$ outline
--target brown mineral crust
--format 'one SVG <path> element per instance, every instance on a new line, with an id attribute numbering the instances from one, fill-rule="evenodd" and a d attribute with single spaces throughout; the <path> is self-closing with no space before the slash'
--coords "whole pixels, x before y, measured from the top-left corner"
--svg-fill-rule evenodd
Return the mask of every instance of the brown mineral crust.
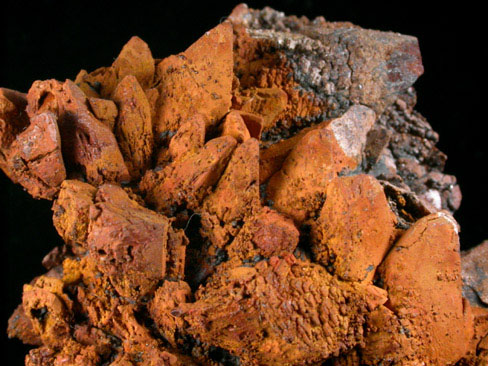
<path id="1" fill-rule="evenodd" d="M 400 364 L 398 358 L 407 355 L 414 355 L 413 342 L 409 340 L 410 334 L 409 328 L 403 327 L 400 319 L 385 305 L 381 305 L 367 316 L 366 327 L 366 332 L 363 346 L 360 353 L 361 354 L 360 361 L 356 364 L 380 365 L 383 363 L 396 365 Z M 340 358 L 342 362 L 347 356 Z M 395 357 L 399 352 L 402 356 Z M 342 365 L 340 361 L 336 363 Z"/>
<path id="2" fill-rule="evenodd" d="M 282 114 L 286 107 L 288 102 L 288 96 L 281 88 L 254 88 L 242 91 L 240 98 L 240 110 L 262 116 L 263 120 L 263 130 L 268 130 L 273 127 L 276 122 L 278 116 Z"/>
<path id="3" fill-rule="evenodd" d="M 488 336 L 485 336 L 478 346 L 478 353 L 476 358 L 477 364 L 478 365 L 488 364 Z"/>
<path id="4" fill-rule="evenodd" d="M 96 82 L 92 83 L 86 80 L 90 77 L 86 70 L 82 69 L 75 78 L 74 82 L 83 92 L 90 100 L 92 98 L 97 99 L 101 99 L 100 93 L 100 83 Z"/>
<path id="5" fill-rule="evenodd" d="M 461 193 L 455 177 L 442 173 L 447 157 L 434 146 L 438 141 L 438 134 L 431 128 L 426 119 L 413 109 L 416 102 L 415 93 L 411 87 L 397 99 L 378 119 L 377 127 L 388 133 L 389 138 L 380 154 L 373 159 L 375 163 L 368 168 L 368 173 L 389 181 L 397 185 L 409 186 L 420 198 L 437 210 L 445 209 L 454 212 L 459 208 L 461 201 Z M 371 142 L 366 149 L 371 150 Z"/>
<path id="6" fill-rule="evenodd" d="M 374 166 L 378 162 L 380 158 L 383 154 L 385 149 L 388 145 L 392 135 L 392 133 L 386 129 L 382 127 L 376 125 L 368 132 L 366 144 L 364 151 L 366 162 L 369 166 Z"/>
<path id="7" fill-rule="evenodd" d="M 250 225 L 252 233 L 251 243 L 256 247 L 257 255 L 268 257 L 280 255 L 284 253 L 293 253 L 298 244 L 299 238 L 299 232 L 292 221 L 277 212 L 265 207 L 262 211 L 254 217 Z"/>
<path id="8" fill-rule="evenodd" d="M 249 132 L 250 136 L 257 139 L 257 140 L 261 140 L 261 136 L 263 128 L 264 123 L 263 119 L 260 115 L 248 112 L 241 110 L 237 110 L 243 120 Z"/>
<path id="9" fill-rule="evenodd" d="M 488 310 L 484 308 L 480 308 L 475 306 L 471 306 L 474 320 L 474 334 L 470 342 L 469 351 L 456 365 L 461 366 L 480 366 L 486 364 L 488 361 Z"/>
<path id="10" fill-rule="evenodd" d="M 21 303 L 14 311 L 10 317 L 8 321 L 8 327 L 7 331 L 9 338 L 16 338 L 20 339 L 23 343 L 35 346 L 41 346 L 42 342 L 40 338 L 38 333 L 34 329 L 32 323 L 30 319 L 25 313 Z"/>
<path id="11" fill-rule="evenodd" d="M 361 365 L 361 358 L 356 348 L 345 354 L 333 359 L 334 360 L 330 362 L 331 365 L 336 366 L 354 366 Z M 324 364 L 322 364 L 317 364 L 317 366 L 320 366 Z"/>
<path id="12" fill-rule="evenodd" d="M 289 138 L 302 129 L 328 118 L 341 116 L 354 102 L 370 106 L 380 116 L 378 124 L 393 133 L 389 145 L 370 173 L 381 179 L 386 179 L 396 184 L 407 184 L 417 193 L 440 208 L 453 212 L 460 206 L 461 194 L 454 177 L 442 174 L 445 156 L 436 149 L 437 135 L 421 115 L 413 110 L 416 100 L 411 85 L 423 71 L 417 42 L 415 38 L 392 33 L 366 30 L 348 23 L 326 22 L 321 16 L 312 21 L 304 17 L 287 16 L 270 8 L 259 10 L 248 9 L 246 5 L 238 5 L 229 18 L 233 24 L 236 36 L 234 57 L 235 61 L 235 72 L 239 79 L 238 87 L 234 91 L 234 108 L 242 108 L 242 102 L 239 95 L 249 88 L 280 88 L 288 94 L 288 107 L 275 120 L 276 126 L 264 133 L 263 138 L 265 148 L 282 139 Z M 400 160 L 406 155 L 410 158 L 407 165 Z M 405 95 L 408 100 L 405 108 Z"/>
<path id="13" fill-rule="evenodd" d="M 396 216 L 398 229 L 407 230 L 409 227 L 419 219 L 430 214 L 437 212 L 438 210 L 424 200 L 421 199 L 407 187 L 403 188 L 400 188 L 386 181 L 381 180 L 380 182 L 383 187 L 391 209 Z"/>
<path id="14" fill-rule="evenodd" d="M 38 198 L 52 199 L 54 195 L 58 192 L 60 184 L 66 177 L 66 171 L 61 150 L 61 141 L 57 123 L 56 116 L 52 113 L 42 113 L 30 119 L 30 125 L 17 136 L 8 149 L 8 168 L 12 179 L 23 186 L 33 197 Z"/>
<path id="15" fill-rule="evenodd" d="M 158 89 L 154 87 L 154 88 L 145 89 L 144 92 L 145 90 L 146 97 L 150 106 L 151 116 L 151 120 L 154 121 L 156 117 L 157 100 L 159 99 L 159 93 Z"/>
<path id="16" fill-rule="evenodd" d="M 312 89 L 316 94 L 327 101 L 326 109 L 344 113 L 344 103 L 359 103 L 369 106 L 379 113 L 395 100 L 395 94 L 410 87 L 423 72 L 419 48 L 416 38 L 396 33 L 362 29 L 349 23 L 340 23 L 326 22 L 321 16 L 312 21 L 304 17 L 287 16 L 268 7 L 261 10 L 247 9 L 241 5 L 228 17 L 234 24 L 244 26 L 249 36 L 263 42 L 270 42 L 278 52 L 285 54 L 293 69 L 293 77 L 301 84 L 309 84 L 307 89 Z M 320 56 L 312 59 L 310 55 Z"/>
<path id="17" fill-rule="evenodd" d="M 27 102 L 25 94 L 4 88 L 0 88 L 0 142 L 1 146 L 0 155 L 0 166 L 8 176 L 9 174 L 9 170 L 6 161 L 5 150 L 9 149 L 10 145 L 15 141 L 17 135 L 21 133 L 29 124 L 29 120 L 25 110 Z"/>
<path id="18" fill-rule="evenodd" d="M 462 360 L 456 365 L 461 366 L 483 366 L 487 364 L 488 364 L 488 339 L 485 338 L 483 345 L 479 347 L 479 350 L 477 355 L 472 357 L 466 360 Z"/>
<path id="19" fill-rule="evenodd" d="M 195 214 L 199 216 L 201 225 L 199 232 L 204 243 L 190 248 L 187 262 L 187 269 L 188 281 L 192 286 L 196 286 L 212 273 L 219 264 L 228 258 L 225 247 L 240 230 L 245 219 L 259 210 L 260 203 L 258 179 L 259 149 L 258 141 L 254 138 L 250 138 L 235 149 L 227 166 L 213 191 L 204 200 Z"/>
<path id="20" fill-rule="evenodd" d="M 116 60 L 114 62 L 112 67 L 114 68 L 119 83 L 126 77 L 130 75 L 135 77 L 142 88 L 146 89 L 152 86 L 155 70 L 155 63 L 148 45 L 143 40 L 138 37 L 134 36 L 125 44 Z"/>
<path id="21" fill-rule="evenodd" d="M 146 327 L 140 323 L 136 315 L 137 311 L 136 304 L 117 295 L 107 276 L 99 272 L 93 259 L 88 256 L 79 261 L 71 260 L 66 260 L 64 265 L 65 283 L 77 287 L 77 298 L 83 313 L 87 314 L 91 324 L 104 332 L 110 341 L 110 347 L 115 356 L 112 365 L 133 365 L 137 364 L 158 365 L 194 365 L 189 358 L 172 351 L 170 352 L 160 344 L 159 340 L 154 338 Z M 98 339 L 95 343 L 100 348 Z"/>
<path id="22" fill-rule="evenodd" d="M 143 89 L 147 89 L 152 86 L 155 72 L 155 61 L 147 44 L 138 37 L 134 36 L 129 41 L 124 47 L 112 66 L 99 68 L 88 74 L 84 69 L 80 71 L 75 80 L 75 84 L 89 97 L 101 98 L 100 97 L 109 99 L 120 81 L 129 75 L 134 75 Z"/>
<path id="23" fill-rule="evenodd" d="M 197 364 L 193 362 L 191 358 L 183 355 L 176 355 L 167 351 L 162 351 L 154 346 L 149 346 L 138 344 L 137 347 L 130 348 L 135 352 L 122 353 L 109 365 L 114 366 L 134 366 L 140 364 L 155 366 L 196 366 Z"/>
<path id="24" fill-rule="evenodd" d="M 96 118 L 101 122 L 108 126 L 111 131 L 113 131 L 116 119 L 118 114 L 118 110 L 116 104 L 112 100 L 104 99 L 93 97 L 88 97 L 88 102 L 91 110 Z"/>
<path id="25" fill-rule="evenodd" d="M 166 278 L 177 280 L 182 280 L 185 274 L 186 252 L 189 241 L 185 234 L 184 230 L 180 229 L 175 229 L 171 228 L 168 232 L 167 249 L 166 276 Z"/>
<path id="26" fill-rule="evenodd" d="M 17 136 L 17 142 L 19 146 L 19 153 L 21 158 L 26 164 L 28 169 L 44 183 L 48 186 L 56 189 L 66 177 L 66 172 L 61 151 L 61 141 L 55 114 L 49 113 L 42 113 L 30 119 L 31 123 L 22 133 Z"/>
<path id="27" fill-rule="evenodd" d="M 305 128 L 292 137 L 285 139 L 273 144 L 267 148 L 260 150 L 260 183 L 264 183 L 281 168 L 283 163 L 289 154 L 300 140 L 304 136 L 309 132 L 315 129 L 325 128 L 329 124 L 330 120 L 326 120 L 313 126 Z"/>
<path id="28" fill-rule="evenodd" d="M 396 231 L 396 218 L 390 208 L 381 184 L 373 177 L 363 174 L 353 176 L 335 178 L 329 182 L 325 195 L 326 199 L 319 216 L 312 226 L 312 250 L 315 260 L 331 269 L 337 276 L 344 280 L 355 281 L 372 281 L 376 268 L 381 262 L 388 251 L 395 237 Z"/>
<path id="29" fill-rule="evenodd" d="M 361 158 L 360 151 L 366 139 L 367 130 L 374 122 L 374 112 L 363 106 L 353 106 L 344 116 L 330 122 L 324 128 L 312 130 L 300 139 L 287 157 L 279 171 L 270 179 L 267 189 L 267 198 L 273 202 L 273 207 L 291 217 L 298 223 L 302 222 L 316 214 L 321 205 L 328 182 L 342 171 L 348 169 L 353 170 L 358 164 Z"/>
<path id="30" fill-rule="evenodd" d="M 236 267 L 211 279 L 209 283 L 197 292 L 195 303 L 181 305 L 178 310 L 183 318 L 190 326 L 186 329 L 189 333 L 205 342 L 227 349 L 241 358 L 242 365 L 284 365 L 307 364 L 320 361 L 349 349 L 362 341 L 363 333 L 364 316 L 368 309 L 368 296 L 371 296 L 367 288 L 342 282 L 331 276 L 319 265 L 298 261 L 290 255 L 282 259 L 273 256 L 269 261 L 261 261 L 253 267 Z"/>
<path id="31" fill-rule="evenodd" d="M 299 232 L 292 221 L 275 211 L 267 207 L 263 207 L 260 211 L 247 219 L 239 233 L 227 248 L 227 251 L 231 261 L 239 260 L 242 261 L 255 261 L 264 257 L 268 258 L 286 253 L 293 253 L 297 246 L 299 241 Z"/>
<path id="32" fill-rule="evenodd" d="M 260 110 L 266 112 L 267 126 L 264 130 L 266 140 L 274 140 L 276 134 L 282 133 L 286 134 L 286 129 L 294 124 L 303 125 L 302 119 L 315 118 L 320 115 L 323 104 L 311 91 L 302 90 L 292 76 L 294 71 L 287 62 L 284 53 L 276 50 L 273 46 L 271 41 L 260 38 L 252 38 L 244 27 L 232 14 L 229 18 L 233 24 L 235 37 L 234 48 L 234 72 L 239 78 L 233 90 L 233 108 L 240 109 L 245 104 L 247 110 Z M 254 102 L 250 97 L 258 95 L 259 103 Z"/>
<path id="33" fill-rule="evenodd" d="M 165 281 L 161 287 L 156 291 L 154 297 L 149 304 L 148 309 L 152 319 L 153 319 L 157 326 L 160 333 L 173 347 L 177 347 L 177 343 L 176 334 L 179 329 L 183 329 L 185 325 L 183 319 L 174 311 L 179 305 L 192 301 L 192 292 L 188 284 L 183 281 Z"/>
<path id="34" fill-rule="evenodd" d="M 170 223 L 167 218 L 143 207 L 131 199 L 123 189 L 114 185 L 102 185 L 95 196 L 94 204 L 90 206 L 88 234 L 86 244 L 91 256 L 99 263 L 100 270 L 109 276 L 112 283 L 121 296 L 136 299 L 154 289 L 158 281 L 164 278 L 166 271 L 167 245 Z"/>
<path id="35" fill-rule="evenodd" d="M 46 366 L 66 364 L 75 365 L 98 365 L 102 362 L 108 362 L 112 365 L 120 364 L 133 365 L 140 363 L 150 365 L 193 365 L 192 361 L 185 356 L 170 352 L 156 339 L 151 336 L 148 329 L 137 321 L 135 304 L 117 295 L 107 276 L 98 271 L 96 264 L 90 256 L 86 256 L 81 259 L 66 259 L 63 265 L 64 279 L 55 281 L 41 277 L 42 282 L 37 281 L 35 290 L 43 289 L 42 296 L 34 296 L 34 299 L 46 299 L 34 305 L 38 307 L 46 303 L 46 311 L 38 311 L 33 313 L 48 325 L 54 322 L 58 327 L 47 326 L 40 328 L 41 338 L 58 334 L 58 345 L 55 340 L 43 347 L 31 351 L 26 360 L 26 365 L 39 365 Z M 69 327 L 76 318 L 63 316 L 66 311 L 59 311 L 60 299 L 73 305 L 68 307 L 77 311 L 88 319 L 79 324 L 74 324 L 71 334 L 65 334 L 60 326 L 67 317 Z M 62 290 L 70 292 L 73 304 Z M 24 299 L 24 308 L 32 303 Z M 24 297 L 29 296 L 32 292 L 28 292 Z M 30 287 L 26 291 L 33 291 Z"/>
<path id="36" fill-rule="evenodd" d="M 275 127 L 269 130 L 264 139 L 272 142 L 293 134 L 293 127 L 303 128 L 327 118 L 341 116 L 352 104 L 359 103 L 369 106 L 379 113 L 394 101 L 396 94 L 408 88 L 423 71 L 416 38 L 390 33 L 362 29 L 349 23 L 337 23 L 327 22 L 321 17 L 311 21 L 304 17 L 287 16 L 270 8 L 259 10 L 247 9 L 246 5 L 238 5 L 229 18 L 234 25 L 236 36 L 235 55 L 236 63 L 235 72 L 239 79 L 239 90 L 235 91 L 235 106 L 242 106 L 241 93 L 251 93 L 246 89 L 261 88 L 280 88 L 288 94 L 288 104 L 282 113 L 275 118 Z"/>
<path id="37" fill-rule="evenodd" d="M 98 328 L 85 323 L 86 324 L 75 324 L 73 331 L 73 338 L 79 343 L 84 346 L 94 346 L 96 353 L 104 357 L 109 356 L 112 350 L 112 341 L 108 334 L 102 330 Z"/>
<path id="38" fill-rule="evenodd" d="M 133 366 L 138 365 L 336 365 L 439 365 L 478 366 L 488 363 L 488 310 L 474 305 L 485 306 L 484 244 L 464 254 L 462 272 L 456 223 L 448 213 L 457 210 L 462 199 L 455 177 L 443 173 L 446 156 L 435 147 L 439 137 L 424 118 L 414 110 L 416 95 L 411 85 L 423 71 L 416 39 L 395 33 L 366 30 L 351 24 L 287 16 L 270 8 L 254 11 L 241 3 L 224 22 L 208 32 L 181 54 L 154 60 L 147 44 L 135 36 L 126 44 L 112 66 L 78 74 L 75 81 L 36 81 L 27 95 L 0 88 L 0 168 L 35 197 L 53 199 L 53 223 L 66 244 L 52 250 L 42 262 L 50 271 L 24 287 L 23 301 L 9 320 L 8 335 L 37 346 L 24 360 L 30 366 L 87 365 Z"/>
<path id="39" fill-rule="evenodd" d="M 123 336 L 122 350 L 114 361 L 114 365 L 135 365 L 140 364 L 154 366 L 175 366 L 194 365 L 191 359 L 176 352 L 169 352 L 166 348 L 162 347 L 159 341 L 152 337 L 148 329 L 137 321 L 133 305 L 124 305 L 117 308 L 117 316 L 120 322 L 116 327 Z"/>
<path id="40" fill-rule="evenodd" d="M 74 81 L 77 86 L 85 93 L 87 97 L 104 98 L 110 98 L 118 82 L 116 73 L 113 67 L 101 67 L 89 73 L 85 70 L 81 70 Z"/>
<path id="41" fill-rule="evenodd" d="M 461 253 L 462 274 L 463 284 L 463 294 L 473 305 L 484 306 L 488 306 L 488 241 L 485 241 L 477 246 L 467 251 Z"/>
<path id="42" fill-rule="evenodd" d="M 62 264 L 64 258 L 70 255 L 69 248 L 65 244 L 61 246 L 57 246 L 52 249 L 47 255 L 45 255 L 41 262 L 44 268 L 48 270 L 59 268 Z"/>
<path id="43" fill-rule="evenodd" d="M 461 272 L 457 224 L 451 216 L 442 212 L 429 215 L 417 221 L 397 242 L 379 268 L 379 275 L 388 293 L 388 308 L 392 310 L 406 333 L 410 346 L 384 353 L 380 358 L 398 362 L 402 360 L 414 359 L 433 365 L 444 365 L 456 363 L 468 350 L 470 340 L 473 335 L 473 317 L 469 305 L 461 293 Z M 382 326 L 377 337 L 383 337 L 384 344 L 392 344 L 395 339 L 390 337 L 395 330 Z"/>
<path id="44" fill-rule="evenodd" d="M 186 204 L 191 208 L 197 207 L 209 188 L 217 182 L 229 159 L 236 145 L 236 140 L 230 136 L 223 136 L 211 140 L 205 144 L 205 146 L 193 154 L 185 155 L 182 159 L 173 162 L 161 170 L 151 170 L 147 172 L 141 181 L 140 188 L 145 195 L 146 202 L 154 206 L 156 210 L 165 214 L 173 214 L 177 207 Z"/>
<path id="45" fill-rule="evenodd" d="M 222 124 L 222 130 L 221 134 L 224 136 L 228 135 L 234 137 L 238 143 L 244 142 L 251 138 L 250 133 L 239 111 L 233 110 L 227 114 Z"/>
<path id="46" fill-rule="evenodd" d="M 97 189 L 91 185 L 77 180 L 65 180 L 61 185 L 59 194 L 52 207 L 53 215 L 53 223 L 58 233 L 65 242 L 76 248 L 75 244 L 84 245 L 88 234 L 89 209 L 93 202 Z"/>
<path id="47" fill-rule="evenodd" d="M 100 329 L 110 329 L 113 336 L 119 338 L 123 336 L 114 329 L 113 323 L 117 320 L 115 315 L 118 307 L 126 302 L 124 299 L 118 296 L 108 277 L 99 270 L 95 261 L 90 255 L 77 259 L 66 258 L 63 264 L 63 281 L 68 289 L 74 287 L 78 312 L 85 315 L 91 325 Z M 120 342 L 115 337 L 114 342 Z"/>
<path id="48" fill-rule="evenodd" d="M 202 204 L 201 216 L 203 236 L 208 237 L 215 246 L 222 249 L 229 241 L 231 237 L 236 235 L 243 220 L 257 210 L 260 205 L 259 190 L 259 173 L 258 169 L 259 165 L 259 144 L 256 139 L 250 138 L 235 149 L 228 164 L 216 186 L 213 192 L 206 197 Z"/>
<path id="49" fill-rule="evenodd" d="M 299 242 L 299 232 L 292 220 L 265 206 L 254 210 L 253 215 L 245 216 L 243 224 L 235 225 L 235 233 L 229 243 L 211 241 L 213 245 L 208 248 L 204 247 L 193 256 L 201 259 L 191 263 L 197 268 L 189 278 L 201 285 L 207 277 L 216 271 L 225 271 L 232 268 L 251 263 L 255 263 L 269 257 L 294 253 Z M 206 225 L 203 221 L 202 226 Z"/>
<path id="50" fill-rule="evenodd" d="M 143 207 L 123 189 L 116 186 L 104 185 L 97 189 L 86 183 L 68 180 L 64 182 L 60 194 L 53 207 L 54 214 L 53 221 L 60 234 L 67 243 L 71 243 L 75 252 L 81 254 L 88 249 L 92 256 L 102 261 L 102 267 L 117 284 L 113 284 L 127 296 L 139 296 L 147 292 L 154 282 L 164 277 L 165 273 L 172 278 L 182 278 L 184 271 L 185 254 L 187 242 L 184 232 L 168 227 L 169 223 L 168 219 Z M 117 271 L 121 268 L 126 268 L 126 277 L 130 278 L 119 283 Z M 165 270 L 166 260 L 168 263 L 167 274 Z M 136 282 L 140 285 L 139 291 Z"/>
<path id="51" fill-rule="evenodd" d="M 26 116 L 24 112 L 27 104 L 26 94 L 18 91 L 6 88 L 0 87 L 0 97 L 2 109 L 2 114 L 8 111 L 14 111 L 12 117 L 16 117 L 18 120 L 13 123 L 16 128 L 21 128 L 26 126 L 28 122 Z M 5 101 L 6 99 L 8 104 L 12 103 L 15 108 L 13 110 L 9 109 L 5 109 Z M 17 131 L 22 131 L 18 129 Z"/>
<path id="52" fill-rule="evenodd" d="M 58 352 L 51 348 L 43 347 L 31 350 L 25 360 L 25 366 L 42 366 L 61 365 L 65 364 L 70 365 L 78 365 L 95 366 L 100 364 L 100 358 L 96 353 L 94 347 L 85 347 L 75 342 L 71 341 L 66 343 L 62 350 Z"/>
<path id="53" fill-rule="evenodd" d="M 31 284 L 24 285 L 22 304 L 25 313 L 31 322 L 33 329 L 40 337 L 43 344 L 49 347 L 56 348 L 62 348 L 67 341 L 71 339 L 70 332 L 70 322 L 72 315 L 72 302 L 67 295 L 63 293 L 63 282 L 59 279 L 45 276 L 41 276 Z"/>
<path id="54" fill-rule="evenodd" d="M 45 113 L 30 120 L 25 112 L 27 102 L 25 94 L 2 88 L 0 92 L 0 167 L 11 180 L 22 185 L 33 197 L 50 199 L 57 193 L 60 183 L 67 177 L 61 152 L 61 144 L 56 117 L 51 113 Z"/>
<path id="55" fill-rule="evenodd" d="M 157 86 L 160 93 L 155 124 L 155 132 L 159 136 L 169 131 L 175 131 L 179 129 L 180 123 L 195 113 L 200 113 L 206 117 L 207 127 L 216 124 L 228 111 L 231 105 L 231 95 L 233 72 L 233 40 L 232 27 L 230 23 L 224 22 L 206 33 L 183 53 L 163 59 L 157 66 L 156 73 Z"/>
<path id="56" fill-rule="evenodd" d="M 129 180 L 129 174 L 116 140 L 110 129 L 96 118 L 90 111 L 87 104 L 87 99 L 83 92 L 70 80 L 63 83 L 53 80 L 35 82 L 29 91 L 27 98 L 28 102 L 27 111 L 30 118 L 45 111 L 50 111 L 58 116 L 58 123 L 62 142 L 63 156 L 66 160 L 68 167 L 72 169 L 77 166 L 81 166 L 89 182 L 98 185 L 104 182 L 120 182 Z"/>
<path id="57" fill-rule="evenodd" d="M 205 143 L 206 121 L 205 116 L 198 114 L 194 114 L 185 121 L 183 121 L 175 134 L 171 139 L 169 143 L 168 151 L 171 158 L 176 161 L 183 157 L 185 155 L 191 153 L 195 153 L 203 147 Z"/>
<path id="58" fill-rule="evenodd" d="M 323 202 L 325 190 L 329 181 L 345 169 L 353 169 L 357 166 L 354 161 L 346 156 L 338 144 L 332 132 L 326 129 L 318 129 L 306 134 L 289 154 L 282 167 L 270 180 L 266 192 L 271 205 L 279 211 L 292 217 L 296 223 L 300 223 L 315 215 Z"/>
<path id="59" fill-rule="evenodd" d="M 119 113 L 115 125 L 114 131 L 121 151 L 123 155 L 130 174 L 133 180 L 139 179 L 150 166 L 153 149 L 153 130 L 152 126 L 150 106 L 145 94 L 134 75 L 128 75 L 120 81 L 115 90 L 112 97 L 119 109 Z"/>

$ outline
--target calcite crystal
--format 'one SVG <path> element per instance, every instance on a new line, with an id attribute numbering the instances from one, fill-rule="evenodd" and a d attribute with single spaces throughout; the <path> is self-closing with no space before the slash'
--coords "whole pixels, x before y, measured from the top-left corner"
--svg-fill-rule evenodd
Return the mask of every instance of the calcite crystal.
<path id="1" fill-rule="evenodd" d="M 137 36 L 130 39 L 112 65 L 89 72 L 82 69 L 75 79 L 35 81 L 27 94 L 0 88 L 0 166 L 7 176 L 35 198 L 53 200 L 53 223 L 65 244 L 50 251 L 42 261 L 48 271 L 24 286 L 22 300 L 8 322 L 8 335 L 34 347 L 24 359 L 27 366 L 236 365 L 393 365 L 486 365 L 488 361 L 488 286 L 487 243 L 460 254 L 459 228 L 452 215 L 460 206 L 461 194 L 455 178 L 442 172 L 447 157 L 435 147 L 438 136 L 414 108 L 416 100 L 413 84 L 423 71 L 417 39 L 399 34 L 363 29 L 352 24 L 288 16 L 269 8 L 254 11 L 242 3 L 223 21 L 180 54 L 155 60 L 147 44 Z"/>

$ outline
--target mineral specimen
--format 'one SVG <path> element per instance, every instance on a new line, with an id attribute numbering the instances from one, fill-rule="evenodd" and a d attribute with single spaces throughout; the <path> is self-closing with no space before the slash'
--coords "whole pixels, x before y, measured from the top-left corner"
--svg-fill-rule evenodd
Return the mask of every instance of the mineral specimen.
<path id="1" fill-rule="evenodd" d="M 252 10 L 243 4 L 236 7 L 229 17 L 180 54 L 155 60 L 146 42 L 135 36 L 125 46 L 112 65 L 89 72 L 82 70 L 73 81 L 35 81 L 27 94 L 0 88 L 0 167 L 11 180 L 23 186 L 33 197 L 53 200 L 53 223 L 65 244 L 55 248 L 42 260 L 47 272 L 24 286 L 22 301 L 9 319 L 8 334 L 34 347 L 24 359 L 27 366 L 88 365 L 235 365 L 398 365 L 486 365 L 488 361 L 488 288 L 487 243 L 461 255 L 459 248 L 458 226 L 451 215 L 460 205 L 461 195 L 455 177 L 442 173 L 446 156 L 435 147 L 438 136 L 414 108 L 416 100 L 413 84 L 423 71 L 417 39 L 405 35 L 363 29 L 352 24 L 287 16 L 272 9 Z"/>

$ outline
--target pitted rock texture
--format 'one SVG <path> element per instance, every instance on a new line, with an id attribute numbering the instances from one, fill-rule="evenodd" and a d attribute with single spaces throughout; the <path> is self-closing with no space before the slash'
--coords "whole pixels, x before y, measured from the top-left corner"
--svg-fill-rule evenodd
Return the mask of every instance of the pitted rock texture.
<path id="1" fill-rule="evenodd" d="M 273 122 L 266 125 L 263 134 L 263 148 L 293 136 L 305 127 L 313 126 L 325 120 L 342 116 L 352 105 L 359 104 L 372 108 L 378 118 L 374 129 L 382 127 L 391 134 L 386 137 L 369 139 L 370 150 L 376 150 L 363 168 L 376 177 L 400 185 L 408 186 L 422 198 L 432 203 L 436 209 L 446 209 L 453 212 L 459 207 L 461 196 L 455 177 L 442 174 L 446 156 L 434 147 L 439 137 L 421 115 L 413 110 L 415 103 L 415 91 L 410 87 L 423 72 L 418 42 L 414 37 L 400 35 L 396 33 L 365 30 L 348 23 L 330 23 L 321 16 L 311 21 L 304 17 L 287 16 L 270 8 L 254 11 L 242 5 L 235 8 L 229 18 L 233 24 L 236 36 L 235 71 L 240 80 L 239 87 L 234 90 L 234 104 L 244 107 L 247 95 L 262 88 L 281 88 L 289 96 L 284 106 L 265 96 L 259 108 L 267 102 L 267 115 L 275 115 Z"/>
<path id="2" fill-rule="evenodd" d="M 181 53 L 161 59 L 154 58 L 148 45 L 137 36 L 130 39 L 112 65 L 89 72 L 82 69 L 73 81 L 36 80 L 27 94 L 0 88 L 0 169 L 35 198 L 52 199 L 53 223 L 65 245 L 53 248 L 41 261 L 48 271 L 25 285 L 21 302 L 8 321 L 8 335 L 34 347 L 24 359 L 27 366 L 102 366 L 171 365 L 252 366 L 273 365 L 479 366 L 488 363 L 488 331 L 486 243 L 463 254 L 459 250 L 458 226 L 451 215 L 459 206 L 462 198 L 455 177 L 443 174 L 446 156 L 435 147 L 439 137 L 414 107 L 416 100 L 413 84 L 423 71 L 417 39 L 395 33 L 363 29 L 352 24 L 285 15 L 270 8 L 254 11 L 242 3 L 222 22 Z"/>
<path id="3" fill-rule="evenodd" d="M 358 284 L 348 284 L 337 280 L 319 265 L 306 262 L 297 261 L 293 255 L 285 255 L 283 259 L 272 257 L 267 261 L 261 261 L 253 267 L 237 267 L 221 273 L 210 279 L 207 285 L 196 293 L 196 303 L 180 305 L 174 309 L 189 325 L 187 332 L 210 344 L 228 349 L 240 357 L 244 364 L 261 364 L 274 365 L 318 362 L 362 342 L 363 332 L 364 316 L 368 311 L 386 300 L 386 296 L 380 296 L 374 291 L 370 295 L 368 287 L 362 287 Z"/>

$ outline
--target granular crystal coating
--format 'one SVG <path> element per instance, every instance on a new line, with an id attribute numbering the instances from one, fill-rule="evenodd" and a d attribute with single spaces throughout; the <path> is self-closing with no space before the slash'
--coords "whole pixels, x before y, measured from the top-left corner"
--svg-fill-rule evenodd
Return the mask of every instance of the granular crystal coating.
<path id="1" fill-rule="evenodd" d="M 486 244 L 460 255 L 458 226 L 451 215 L 460 206 L 461 194 L 455 177 L 442 173 L 446 156 L 435 147 L 439 137 L 415 109 L 416 97 L 412 86 L 423 70 L 417 39 L 396 33 L 362 29 L 352 24 L 287 16 L 270 8 L 254 11 L 242 3 L 222 22 L 181 53 L 157 60 L 143 39 L 132 36 L 112 65 L 89 72 L 82 69 L 73 81 L 36 80 L 27 94 L 0 88 L 0 169 L 34 197 L 53 200 L 53 223 L 65 244 L 50 251 L 42 261 L 48 271 L 24 286 L 22 301 L 8 321 L 8 334 L 34 347 L 24 359 L 27 366 L 88 365 L 175 365 L 250 366 L 267 365 L 375 365 L 380 366 L 447 365 L 474 366 L 488 363 L 488 332 Z"/>

